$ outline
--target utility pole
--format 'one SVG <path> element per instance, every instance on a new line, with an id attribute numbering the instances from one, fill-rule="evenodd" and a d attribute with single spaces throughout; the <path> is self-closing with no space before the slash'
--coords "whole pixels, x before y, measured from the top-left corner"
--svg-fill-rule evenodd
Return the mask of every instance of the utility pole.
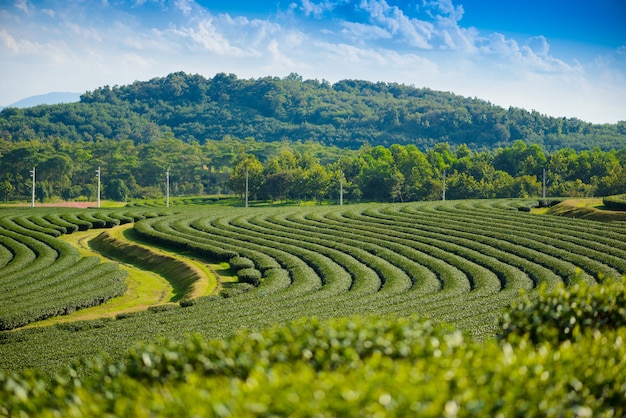
<path id="1" fill-rule="evenodd" d="M 542 194 L 542 198 L 545 199 L 546 197 L 546 170 L 544 166 L 543 171 L 543 181 Z"/>
<path id="2" fill-rule="evenodd" d="M 340 172 L 340 196 L 339 205 L 342 206 L 343 204 L 343 173 L 341 169 Z"/>
<path id="3" fill-rule="evenodd" d="M 166 207 L 169 207 L 169 203 L 170 185 L 170 174 L 169 167 L 166 171 Z"/>
<path id="4" fill-rule="evenodd" d="M 31 207 L 35 207 L 35 181 L 36 173 L 35 175 L 36 169 L 34 166 L 33 168 L 30 172 L 32 176 L 32 196 Z"/>
<path id="5" fill-rule="evenodd" d="M 443 176 L 442 199 L 444 202 L 446 199 L 446 171 L 444 168 L 443 172 Z"/>
<path id="6" fill-rule="evenodd" d="M 97 207 L 100 208 L 101 204 L 101 198 L 100 200 L 101 190 L 101 170 L 100 165 L 96 171 L 98 184 L 97 182 Z"/>
<path id="7" fill-rule="evenodd" d="M 247 166 L 246 167 L 246 174 L 245 193 L 245 207 L 248 208 L 248 203 L 249 185 L 249 170 Z"/>

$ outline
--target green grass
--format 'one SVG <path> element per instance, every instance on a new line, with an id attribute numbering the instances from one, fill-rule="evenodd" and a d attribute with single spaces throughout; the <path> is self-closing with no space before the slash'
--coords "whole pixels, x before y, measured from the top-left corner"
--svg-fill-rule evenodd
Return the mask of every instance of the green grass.
<path id="1" fill-rule="evenodd" d="M 603 222 L 626 221 L 626 211 L 622 211 L 612 210 L 605 207 L 601 198 L 590 198 L 588 199 L 568 199 L 552 207 L 547 209 L 544 213 L 552 215 L 577 218 L 586 219 Z"/>
<path id="2" fill-rule="evenodd" d="M 168 280 L 174 291 L 173 302 L 186 298 L 193 298 L 212 294 L 217 286 L 217 280 L 210 269 L 197 262 L 172 252 L 154 248 L 134 242 L 130 237 L 132 237 L 132 223 L 102 233 L 89 243 L 93 248 L 115 259 L 138 266 L 143 269 L 158 272 Z"/>

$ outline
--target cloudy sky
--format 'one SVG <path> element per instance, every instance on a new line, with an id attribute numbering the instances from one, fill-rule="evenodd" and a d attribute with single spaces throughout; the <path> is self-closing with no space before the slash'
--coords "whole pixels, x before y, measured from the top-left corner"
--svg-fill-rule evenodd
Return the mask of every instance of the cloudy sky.
<path id="1" fill-rule="evenodd" d="M 516 106 L 554 116 L 575 117 L 595 123 L 612 123 L 626 119 L 626 0 L 611 0 L 289 0 L 0 0 L 0 105 L 7 105 L 26 97 L 55 91 L 83 92 L 107 85 L 122 85 L 182 71 L 211 77 L 220 72 L 233 73 L 240 78 L 283 77 L 294 71 L 307 79 L 335 81 L 345 79 L 396 82 L 484 99 L 505 107 Z"/>

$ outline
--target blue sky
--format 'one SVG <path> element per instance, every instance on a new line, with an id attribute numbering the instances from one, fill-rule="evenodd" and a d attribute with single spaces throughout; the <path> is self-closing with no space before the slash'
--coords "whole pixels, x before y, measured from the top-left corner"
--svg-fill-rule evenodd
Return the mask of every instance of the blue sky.
<path id="1" fill-rule="evenodd" d="M 595 123 L 612 123 L 626 119 L 626 3 L 622 0 L 513 0 L 499 1 L 475 0 L 167 0 L 0 0 L 0 105 L 6 105 L 29 96 L 56 91 L 82 92 L 106 85 L 121 85 L 183 71 L 211 77 L 219 72 L 233 73 L 242 78 L 285 76 L 294 71 L 307 79 L 335 81 L 345 79 L 396 82 L 481 98 L 504 107 L 515 106 L 555 116 L 575 117 Z"/>

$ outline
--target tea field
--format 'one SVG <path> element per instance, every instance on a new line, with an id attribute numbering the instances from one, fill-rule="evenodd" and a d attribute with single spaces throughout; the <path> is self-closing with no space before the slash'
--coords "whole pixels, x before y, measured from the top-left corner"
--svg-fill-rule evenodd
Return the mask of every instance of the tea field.
<path id="1" fill-rule="evenodd" d="M 114 209 L 1 208 L 0 218 L 0 416 L 374 416 L 620 416 L 626 414 L 626 283 L 626 222 L 603 222 L 529 213 L 534 200 L 495 200 L 291 207 L 225 207 L 203 199 L 175 199 L 167 210 L 157 202 Z M 146 310 L 114 312 L 118 300 L 136 297 L 134 269 L 148 269 L 173 285 L 171 302 L 145 306 Z M 58 237 L 102 229 L 88 246 L 115 259 L 88 255 Z M 216 266 L 227 266 L 239 283 L 225 276 L 207 296 L 198 297 L 197 282 L 216 273 Z M 95 319 L 48 324 L 50 320 L 88 312 Z M 98 317 L 101 308 L 113 309 L 113 315 Z"/>
<path id="2" fill-rule="evenodd" d="M 537 287 L 589 283 L 620 277 L 626 273 L 626 225 L 539 215 L 517 210 L 537 202 L 529 200 L 492 200 L 298 207 L 244 208 L 200 205 L 183 201 L 169 208 L 139 207 L 112 209 L 2 209 L 0 221 L 0 320 L 0 370 L 17 372 L 31 367 L 52 374 L 79 358 L 87 358 L 105 352 L 118 359 L 136 342 L 154 342 L 161 337 L 179 339 L 194 332 L 208 339 L 225 338 L 241 329 L 258 330 L 304 317 L 333 318 L 357 315 L 412 316 L 453 324 L 478 342 L 496 335 L 497 319 L 522 292 L 533 295 Z M 57 238 L 61 235 L 90 228 L 107 228 L 134 221 L 134 231 L 141 239 L 206 262 L 228 261 L 243 282 L 224 289 L 221 294 L 152 307 L 144 311 L 108 318 L 23 329 L 23 325 L 102 303 L 125 292 L 124 274 L 115 263 L 80 257 L 76 249 Z"/>

